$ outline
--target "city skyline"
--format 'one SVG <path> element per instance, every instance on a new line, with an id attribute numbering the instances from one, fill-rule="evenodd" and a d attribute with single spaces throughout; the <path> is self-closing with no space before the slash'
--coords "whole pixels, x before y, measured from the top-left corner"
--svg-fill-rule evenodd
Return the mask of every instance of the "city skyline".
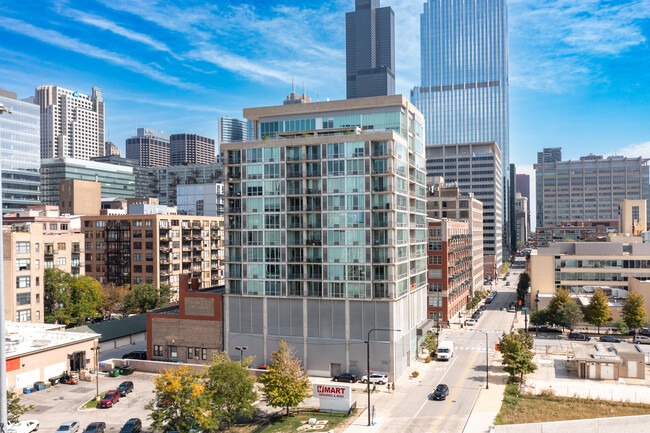
<path id="1" fill-rule="evenodd" d="M 163 8 L 152 2 L 69 2 L 43 3 L 42 13 L 33 18 L 25 4 L 0 9 L 0 33 L 6 42 L 0 52 L 7 60 L 3 66 L 1 87 L 17 92 L 20 99 L 31 96 L 38 85 L 51 84 L 82 91 L 94 86 L 102 88 L 106 107 L 106 136 L 124 152 L 124 143 L 137 125 L 169 130 L 186 130 L 216 138 L 219 115 L 240 118 L 243 107 L 277 105 L 290 89 L 292 74 L 314 99 L 345 99 L 345 13 L 355 6 L 353 0 L 325 4 L 296 2 L 270 7 L 262 2 L 245 5 L 196 6 Z M 568 160 L 588 152 L 626 154 L 632 157 L 647 154 L 650 132 L 644 127 L 649 108 L 644 105 L 648 90 L 644 64 L 647 60 L 648 2 L 625 4 L 598 2 L 570 6 L 554 1 L 513 0 L 509 1 L 511 137 L 511 161 L 518 165 L 533 165 L 536 151 L 546 146 L 562 146 Z M 423 0 L 383 1 L 395 11 L 396 43 L 396 92 L 407 95 L 410 88 L 419 82 L 419 21 Z M 172 25 L 163 18 L 171 13 L 182 18 Z M 232 44 L 244 35 L 247 43 Z M 250 51 L 257 50 L 254 62 Z"/>

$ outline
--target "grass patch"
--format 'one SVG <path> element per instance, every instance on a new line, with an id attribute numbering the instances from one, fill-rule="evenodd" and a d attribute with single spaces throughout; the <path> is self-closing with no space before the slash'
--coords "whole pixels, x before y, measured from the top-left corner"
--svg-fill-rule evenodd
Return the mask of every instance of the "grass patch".
<path id="1" fill-rule="evenodd" d="M 82 409 L 95 408 L 99 402 L 98 400 L 94 400 L 96 399 L 94 398 L 90 400 L 82 406 Z M 104 391 L 99 394 L 100 400 L 105 395 L 107 391 Z"/>
<path id="2" fill-rule="evenodd" d="M 306 424 L 310 418 L 316 418 L 318 421 L 323 420 L 327 420 L 328 422 L 324 430 L 327 431 L 334 428 L 349 419 L 348 414 L 332 413 L 321 413 L 317 411 L 301 411 L 300 413 L 279 417 L 274 420 L 259 433 L 293 433 L 298 432 L 298 428 Z M 352 417 L 354 413 L 350 415 Z"/>
<path id="3" fill-rule="evenodd" d="M 508 384 L 505 391 L 503 403 L 500 411 L 496 418 L 495 425 L 529 423 L 598 418 L 641 415 L 650 414 L 650 404 L 631 403 L 623 402 L 563 397 L 556 397 L 550 392 L 538 396 L 519 393 L 518 384 Z"/>

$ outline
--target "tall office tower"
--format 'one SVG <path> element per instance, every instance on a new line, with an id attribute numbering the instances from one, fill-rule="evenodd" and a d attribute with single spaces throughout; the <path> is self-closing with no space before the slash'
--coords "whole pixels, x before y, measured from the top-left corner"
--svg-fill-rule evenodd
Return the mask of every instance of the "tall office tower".
<path id="1" fill-rule="evenodd" d="M 293 346 L 310 374 L 362 373 L 365 369 L 368 332 L 375 328 L 394 329 L 390 332 L 376 331 L 370 335 L 371 369 L 387 372 L 394 378 L 399 377 L 416 355 L 418 336 L 431 325 L 426 316 L 427 256 L 426 197 L 423 125 L 421 114 L 402 95 L 245 109 L 244 113 L 268 139 L 255 142 L 224 144 L 226 177 L 226 293 L 224 297 L 224 349 L 235 356 L 235 346 L 247 346 L 257 365 L 266 364 L 281 339 Z"/>
<path id="2" fill-rule="evenodd" d="M 588 220 L 598 220 L 611 221 L 618 219 L 618 203 L 625 199 L 650 199 L 648 158 L 628 158 L 621 156 L 611 156 L 605 159 L 601 156 L 590 155 L 575 161 L 565 161 L 535 164 L 536 176 L 536 227 L 559 226 L 565 221 Z"/>
<path id="3" fill-rule="evenodd" d="M 483 203 L 483 248 L 485 275 L 492 277 L 494 269 L 498 270 L 502 263 L 503 221 L 503 192 L 501 168 L 501 155 L 496 142 L 434 146 L 426 148 L 427 173 L 437 173 L 437 176 L 442 176 L 447 184 L 457 183 L 461 193 L 473 193 L 474 197 Z"/>
<path id="4" fill-rule="evenodd" d="M 141 167 L 149 167 L 170 166 L 170 144 L 169 135 L 162 132 L 143 128 L 137 128 L 137 135 L 126 140 L 126 158 L 132 160 L 137 161 Z"/>
<path id="5" fill-rule="evenodd" d="M 394 13 L 391 7 L 380 7 L 380 0 L 355 0 L 355 11 L 346 13 L 346 89 L 347 99 L 389 95 L 395 94 L 395 46 Z"/>
<path id="6" fill-rule="evenodd" d="M 215 164 L 215 140 L 211 138 L 196 134 L 182 133 L 180 134 L 172 134 L 170 137 L 170 165 L 212 164 Z"/>
<path id="7" fill-rule="evenodd" d="M 0 166 L 2 170 L 1 188 L 2 198 L 2 206 L 1 213 L 14 212 L 25 209 L 30 205 L 40 205 L 40 120 L 39 107 L 32 103 L 18 100 L 16 93 L 0 89 Z"/>
<path id="8" fill-rule="evenodd" d="M 41 119 L 41 158 L 55 158 L 68 157 L 86 160 L 104 154 L 104 104 L 101 93 L 101 89 L 93 86 L 93 93 L 91 97 L 78 92 L 51 85 L 38 86 L 35 92 L 34 102 L 40 106 Z"/>
<path id="9" fill-rule="evenodd" d="M 528 199 L 520 194 L 522 193 L 516 193 L 515 202 L 515 214 L 516 236 L 516 241 L 518 245 L 525 245 L 527 241 L 529 232 L 529 228 L 528 223 L 529 219 L 528 214 Z"/>
<path id="10" fill-rule="evenodd" d="M 515 193 L 520 193 L 523 198 L 524 196 L 527 200 L 527 210 L 526 210 L 528 217 L 527 224 L 529 228 L 531 228 L 530 221 L 530 176 L 526 174 L 516 174 L 516 189 Z"/>
<path id="11" fill-rule="evenodd" d="M 515 206 L 516 202 L 515 198 L 516 184 L 516 169 L 515 164 L 510 164 L 509 177 L 509 185 L 507 189 L 513 193 L 506 196 L 508 203 L 507 207 L 508 213 L 507 221 L 508 225 L 508 229 L 504 229 L 504 252 L 510 250 L 508 251 L 512 254 L 516 253 L 517 249 L 516 215 Z"/>
<path id="12" fill-rule="evenodd" d="M 552 148 L 544 148 L 542 152 L 537 152 L 537 164 L 547 163 L 560 162 L 562 159 L 561 147 L 556 147 Z"/>
<path id="13" fill-rule="evenodd" d="M 107 141 L 105 142 L 104 151 L 104 156 L 116 156 L 120 157 L 121 156 L 121 152 L 117 146 L 112 142 L 111 141 Z"/>
<path id="14" fill-rule="evenodd" d="M 219 138 L 219 144 L 226 143 L 245 142 L 254 140 L 251 122 L 247 120 L 225 117 L 220 117 L 218 120 Z"/>
<path id="15" fill-rule="evenodd" d="M 125 158 L 118 155 L 107 155 L 105 156 L 92 158 L 92 161 L 100 162 L 120 166 L 132 167 L 135 180 L 135 197 L 157 197 L 157 195 L 153 195 L 149 188 L 148 181 L 149 183 L 149 174 L 148 169 L 139 165 L 138 161 Z"/>

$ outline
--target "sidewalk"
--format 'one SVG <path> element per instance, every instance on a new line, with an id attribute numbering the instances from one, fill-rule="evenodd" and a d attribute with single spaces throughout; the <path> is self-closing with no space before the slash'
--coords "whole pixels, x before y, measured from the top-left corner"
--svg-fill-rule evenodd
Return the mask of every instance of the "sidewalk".
<path id="1" fill-rule="evenodd" d="M 463 433 L 490 432 L 490 427 L 494 425 L 495 418 L 499 411 L 500 411 L 509 374 L 504 371 L 501 362 L 501 356 L 498 352 L 492 359 L 490 367 L 490 379 L 489 390 L 482 387 L 463 431 Z"/>

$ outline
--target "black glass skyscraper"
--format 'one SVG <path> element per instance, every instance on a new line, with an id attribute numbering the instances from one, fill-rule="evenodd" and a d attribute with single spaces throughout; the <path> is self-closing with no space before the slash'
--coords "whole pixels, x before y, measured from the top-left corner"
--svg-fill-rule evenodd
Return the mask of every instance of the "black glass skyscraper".
<path id="1" fill-rule="evenodd" d="M 395 49 L 394 26 L 394 11 L 389 7 L 380 7 L 380 0 L 355 0 L 355 11 L 346 14 L 346 65 L 347 99 L 389 95 L 395 94 Z"/>

